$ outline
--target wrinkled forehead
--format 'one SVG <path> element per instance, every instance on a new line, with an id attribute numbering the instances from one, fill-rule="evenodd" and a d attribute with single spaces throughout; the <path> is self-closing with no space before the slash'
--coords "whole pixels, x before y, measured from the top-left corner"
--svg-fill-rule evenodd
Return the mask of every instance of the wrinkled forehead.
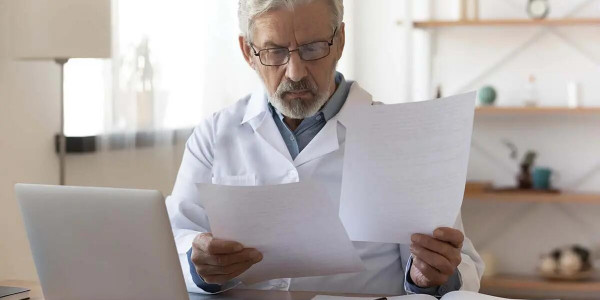
<path id="1" fill-rule="evenodd" d="M 284 7 L 269 11 L 260 15 L 255 18 L 253 27 L 252 40 L 255 44 L 262 47 L 267 46 L 277 46 L 288 47 L 293 44 L 299 45 L 316 41 L 322 41 L 329 40 L 333 32 L 333 28 L 331 28 L 331 13 L 327 5 L 324 1 L 314 1 L 304 4 L 300 4 L 291 9 Z"/>

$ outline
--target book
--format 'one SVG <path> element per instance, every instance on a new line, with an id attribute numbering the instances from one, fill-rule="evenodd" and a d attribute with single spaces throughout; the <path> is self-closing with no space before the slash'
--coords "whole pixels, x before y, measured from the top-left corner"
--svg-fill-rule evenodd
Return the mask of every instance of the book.
<path id="1" fill-rule="evenodd" d="M 24 288 L 14 287 L 0 286 L 0 300 L 23 300 L 28 299 L 30 298 L 29 294 L 30 290 Z"/>
<path id="2" fill-rule="evenodd" d="M 375 297 L 348 297 L 330 296 L 318 295 L 311 300 L 379 300 L 436 300 L 436 298 L 432 296 L 428 295 L 416 295 L 412 295 L 389 297 L 383 297 L 379 298 Z M 440 300 L 510 300 L 512 299 L 498 297 L 467 291 L 456 291 L 445 294 Z"/>

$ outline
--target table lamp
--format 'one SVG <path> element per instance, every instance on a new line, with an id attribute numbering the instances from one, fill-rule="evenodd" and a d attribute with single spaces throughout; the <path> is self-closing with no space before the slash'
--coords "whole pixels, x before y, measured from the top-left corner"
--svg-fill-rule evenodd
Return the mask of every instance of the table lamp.
<path id="1" fill-rule="evenodd" d="M 14 11 L 12 23 L 13 27 L 14 57 L 21 60 L 54 60 L 60 67 L 61 86 L 60 91 L 60 130 L 58 135 L 59 169 L 59 180 L 61 185 L 65 185 L 65 174 L 66 138 L 64 132 L 64 65 L 72 58 L 111 58 L 111 0 L 14 0 L 13 5 Z"/>

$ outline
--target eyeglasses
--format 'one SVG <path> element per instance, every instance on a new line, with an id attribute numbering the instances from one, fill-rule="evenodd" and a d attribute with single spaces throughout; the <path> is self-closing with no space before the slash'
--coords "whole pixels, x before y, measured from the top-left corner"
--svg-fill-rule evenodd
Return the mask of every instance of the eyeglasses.
<path id="1" fill-rule="evenodd" d="M 256 51 L 253 44 L 250 44 L 255 56 L 258 56 L 261 63 L 266 66 L 280 66 L 288 63 L 292 52 L 296 52 L 297 51 L 301 59 L 305 61 L 312 61 L 324 58 L 330 54 L 330 46 L 333 45 L 333 41 L 336 35 L 337 27 L 334 30 L 333 35 L 330 41 L 319 41 L 301 45 L 296 48 L 298 49 L 290 50 L 285 47 L 268 48 Z"/>

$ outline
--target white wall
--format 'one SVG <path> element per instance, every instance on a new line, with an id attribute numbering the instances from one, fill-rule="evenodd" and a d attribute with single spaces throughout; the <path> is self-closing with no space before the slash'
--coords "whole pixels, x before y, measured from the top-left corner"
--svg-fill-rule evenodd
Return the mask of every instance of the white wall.
<path id="1" fill-rule="evenodd" d="M 54 184 L 58 183 L 58 160 L 53 151 L 53 136 L 59 127 L 59 91 L 58 68 L 53 62 L 15 62 L 10 57 L 11 50 L 9 40 L 10 0 L 0 0 L 0 172 L 0 279 L 14 278 L 37 279 L 18 206 L 14 196 L 13 185 L 18 182 L 28 182 Z"/>
<path id="2" fill-rule="evenodd" d="M 349 78 L 358 81 L 362 86 L 373 94 L 374 99 L 388 103 L 406 102 L 405 96 L 406 86 L 406 77 L 404 65 L 406 52 L 404 45 L 405 30 L 395 23 L 403 17 L 405 1 L 397 0 L 355 0 L 353 1 L 352 21 L 347 28 L 347 32 L 353 35 L 353 75 Z"/>

